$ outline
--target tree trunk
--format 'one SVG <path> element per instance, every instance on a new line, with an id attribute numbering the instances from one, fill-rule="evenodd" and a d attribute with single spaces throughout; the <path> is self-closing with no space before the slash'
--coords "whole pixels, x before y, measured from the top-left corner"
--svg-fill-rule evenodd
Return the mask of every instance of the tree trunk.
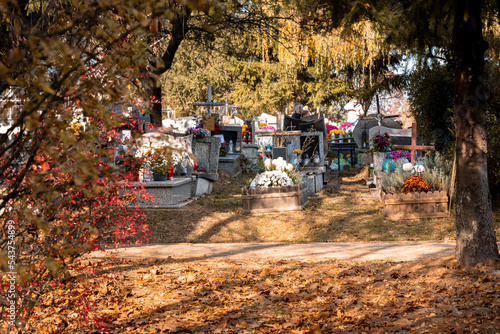
<path id="1" fill-rule="evenodd" d="M 483 0 L 465 0 L 456 2 L 456 9 L 453 33 L 453 43 L 452 47 L 455 57 L 455 90 L 454 105 L 456 132 L 456 202 L 455 206 L 456 216 L 456 231 L 457 235 L 456 254 L 458 262 L 464 266 L 475 265 L 499 258 L 498 250 L 492 218 L 491 200 L 489 193 L 487 174 L 487 158 L 486 99 L 482 82 L 482 77 L 484 73 L 484 56 L 487 46 L 482 34 L 481 11 L 483 7 Z"/>
<path id="2" fill-rule="evenodd" d="M 188 30 L 187 22 L 191 14 L 191 9 L 186 5 L 182 5 L 183 9 L 179 11 L 171 22 L 172 26 L 171 31 L 171 36 L 166 50 L 162 57 L 162 64 L 160 65 L 154 66 L 154 74 L 150 75 L 152 79 L 151 96 L 152 106 L 152 110 L 150 114 L 151 118 L 151 122 L 154 126 L 161 127 L 162 125 L 162 83 L 159 77 L 171 68 L 176 53 Z"/>
<path id="3" fill-rule="evenodd" d="M 162 97 L 161 99 L 162 89 L 161 82 L 158 77 L 153 80 L 153 85 L 151 89 L 152 94 L 151 95 L 152 111 L 150 114 L 152 126 L 153 125 L 157 127 L 162 127 Z"/>

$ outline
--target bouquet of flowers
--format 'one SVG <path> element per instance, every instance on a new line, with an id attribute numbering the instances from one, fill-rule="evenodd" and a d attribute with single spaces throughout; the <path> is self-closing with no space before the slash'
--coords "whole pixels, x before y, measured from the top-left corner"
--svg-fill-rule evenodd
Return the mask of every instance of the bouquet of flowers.
<path id="1" fill-rule="evenodd" d="M 276 171 L 285 172 L 289 174 L 293 172 L 294 168 L 292 164 L 288 162 L 281 157 L 277 157 L 279 158 L 273 160 L 269 159 L 266 159 L 264 163 L 266 170 L 271 171 L 275 170 Z"/>
<path id="2" fill-rule="evenodd" d="M 195 138 L 196 137 L 205 137 L 210 136 L 210 132 L 208 130 L 201 128 L 193 128 L 191 127 L 187 129 L 186 134 L 193 134 Z"/>
<path id="3" fill-rule="evenodd" d="M 402 158 L 402 157 L 407 159 L 405 160 L 411 161 L 411 154 L 410 152 L 402 151 L 391 151 L 391 154 L 394 160 L 396 160 Z"/>
<path id="4" fill-rule="evenodd" d="M 266 171 L 266 172 L 258 174 L 252 181 L 249 187 L 251 189 L 262 187 L 270 187 L 291 186 L 294 184 L 292 180 L 285 172 L 273 171 Z"/>
<path id="5" fill-rule="evenodd" d="M 327 124 L 325 125 L 327 134 L 328 134 L 333 130 L 338 130 L 338 127 L 337 127 L 333 125 Z"/>
<path id="6" fill-rule="evenodd" d="M 291 186 L 300 182 L 300 178 L 294 173 L 294 169 L 293 165 L 287 162 L 281 157 L 273 160 L 267 158 L 264 163 L 266 171 L 257 175 L 251 182 L 249 186 L 250 189 L 254 189 L 260 187 L 268 187 Z"/>
<path id="7" fill-rule="evenodd" d="M 274 132 L 276 131 L 276 128 L 272 126 L 267 125 L 262 127 L 261 126 L 261 130 L 270 130 Z"/>
<path id="8" fill-rule="evenodd" d="M 342 129 L 346 135 L 346 136 L 351 137 L 352 137 L 353 132 L 355 125 L 349 122 L 345 122 L 340 125 L 340 129 Z"/>
<path id="9" fill-rule="evenodd" d="M 386 132 L 387 133 L 377 135 L 372 138 L 373 149 L 371 149 L 375 152 L 384 152 L 388 146 L 389 147 L 392 148 L 393 145 L 390 138 L 389 134 Z"/>

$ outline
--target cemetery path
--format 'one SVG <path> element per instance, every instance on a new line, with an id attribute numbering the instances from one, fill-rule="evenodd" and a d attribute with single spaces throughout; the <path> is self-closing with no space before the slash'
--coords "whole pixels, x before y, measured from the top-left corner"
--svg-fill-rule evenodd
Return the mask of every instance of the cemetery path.
<path id="1" fill-rule="evenodd" d="M 186 243 L 179 244 L 147 245 L 120 248 L 110 251 L 119 258 L 142 259 L 171 259 L 185 261 L 214 260 L 218 259 L 225 260 L 261 259 L 274 260 L 286 260 L 296 259 L 312 261 L 320 261 L 330 259 L 358 261 L 386 260 L 391 261 L 417 261 L 454 255 L 455 242 L 378 242 L 376 243 L 251 243 L 190 244 Z M 103 252 L 94 252 L 91 256 L 98 257 L 102 256 Z"/>

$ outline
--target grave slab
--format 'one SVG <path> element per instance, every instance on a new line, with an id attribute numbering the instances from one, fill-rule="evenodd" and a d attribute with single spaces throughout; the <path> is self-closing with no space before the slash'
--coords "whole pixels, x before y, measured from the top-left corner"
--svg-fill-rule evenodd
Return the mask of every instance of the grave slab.
<path id="1" fill-rule="evenodd" d="M 141 184 L 137 182 L 131 184 L 132 187 L 137 187 L 141 185 L 143 186 L 147 194 L 152 195 L 154 199 L 154 202 L 148 202 L 140 200 L 138 203 L 140 208 L 180 208 L 190 203 L 192 177 L 177 177 L 172 180 L 162 181 L 155 181 L 143 183 Z"/>
<path id="2" fill-rule="evenodd" d="M 227 173 L 231 175 L 232 176 L 234 176 L 241 172 L 241 154 L 229 154 L 223 157 L 219 157 L 219 170 Z"/>
<path id="3" fill-rule="evenodd" d="M 199 197 L 205 194 L 210 194 L 213 190 L 213 185 L 214 181 L 211 180 L 206 178 L 201 175 L 193 173 L 192 191 L 191 192 L 192 197 Z"/>
<path id="4" fill-rule="evenodd" d="M 258 158 L 258 156 L 260 149 L 259 145 L 253 144 L 243 144 L 242 147 L 242 154 L 249 160 L 253 162 L 255 162 Z"/>

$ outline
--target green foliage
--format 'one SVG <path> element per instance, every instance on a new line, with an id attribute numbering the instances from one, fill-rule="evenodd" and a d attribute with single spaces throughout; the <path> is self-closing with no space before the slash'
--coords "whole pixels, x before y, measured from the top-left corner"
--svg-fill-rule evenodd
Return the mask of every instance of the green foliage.
<path id="1" fill-rule="evenodd" d="M 170 165 L 166 159 L 164 159 L 164 157 L 160 155 L 155 156 L 149 160 L 149 167 L 151 172 L 155 174 L 167 174 L 169 169 L 169 165 Z"/>
<path id="2" fill-rule="evenodd" d="M 413 114 L 418 124 L 418 132 L 423 138 L 425 143 L 433 143 L 438 151 L 452 148 L 454 143 L 453 128 L 453 108 L 454 86 L 453 72 L 451 67 L 435 64 L 434 66 L 422 68 L 418 70 L 411 75 L 408 88 L 408 92 Z"/>
<path id="3" fill-rule="evenodd" d="M 246 164 L 242 166 L 242 169 L 246 172 L 251 174 L 256 175 L 265 171 L 264 162 L 263 164 L 262 160 L 258 160 L 257 162 Z"/>

